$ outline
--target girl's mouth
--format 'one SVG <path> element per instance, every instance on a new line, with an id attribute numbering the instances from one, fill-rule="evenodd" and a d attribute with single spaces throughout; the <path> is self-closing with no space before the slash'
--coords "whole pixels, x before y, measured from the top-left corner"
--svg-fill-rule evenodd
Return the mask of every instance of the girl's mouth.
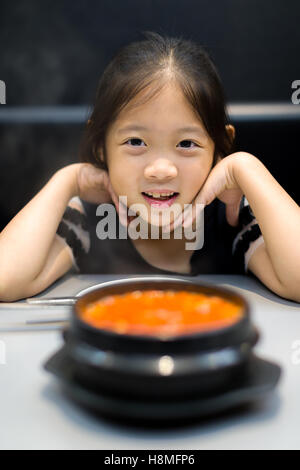
<path id="1" fill-rule="evenodd" d="M 142 194 L 145 200 L 152 206 L 162 208 L 167 207 L 165 208 L 170 207 L 179 195 L 179 193 L 175 191 L 172 195 L 166 196 L 160 195 L 160 197 L 154 197 L 144 192 L 142 192 Z"/>

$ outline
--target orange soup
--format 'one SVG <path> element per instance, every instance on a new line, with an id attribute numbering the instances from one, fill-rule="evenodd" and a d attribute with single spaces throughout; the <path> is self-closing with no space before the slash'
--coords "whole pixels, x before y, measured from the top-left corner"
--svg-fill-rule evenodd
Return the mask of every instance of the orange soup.
<path id="1" fill-rule="evenodd" d="M 160 290 L 138 290 L 128 293 L 103 297 L 99 300 L 86 305 L 80 315 L 80 319 L 96 328 L 105 329 L 124 334 L 165 336 L 183 334 L 187 334 L 223 328 L 237 322 L 243 314 L 243 309 L 240 305 L 219 296 L 210 296 L 200 293 L 184 291 Z"/>

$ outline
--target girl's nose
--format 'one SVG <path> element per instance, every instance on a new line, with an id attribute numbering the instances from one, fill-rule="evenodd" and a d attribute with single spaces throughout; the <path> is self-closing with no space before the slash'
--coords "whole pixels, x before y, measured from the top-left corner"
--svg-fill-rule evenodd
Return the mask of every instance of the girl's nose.
<path id="1" fill-rule="evenodd" d="M 166 179 L 172 179 L 176 177 L 178 172 L 176 167 L 173 163 L 166 159 L 156 159 L 155 161 L 150 164 L 145 168 L 144 173 L 145 178 L 152 179 L 157 179 L 161 180 Z"/>

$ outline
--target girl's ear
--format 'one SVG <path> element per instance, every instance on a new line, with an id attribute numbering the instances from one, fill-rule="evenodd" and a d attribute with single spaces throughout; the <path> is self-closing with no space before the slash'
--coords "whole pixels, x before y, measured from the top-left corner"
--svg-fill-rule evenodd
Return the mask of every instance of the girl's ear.
<path id="1" fill-rule="evenodd" d="M 104 158 L 103 151 L 102 147 L 99 147 L 97 150 L 97 156 L 99 160 L 103 163 L 104 163 Z"/>
<path id="2" fill-rule="evenodd" d="M 233 125 L 229 124 L 225 126 L 226 128 L 226 130 L 231 142 L 233 142 L 233 141 L 235 137 L 235 129 Z"/>
<path id="3" fill-rule="evenodd" d="M 104 159 L 102 150 L 101 148 L 98 152 L 98 156 L 101 162 L 104 163 Z"/>
<path id="4" fill-rule="evenodd" d="M 235 129 L 233 125 L 229 124 L 225 126 L 226 130 L 227 133 L 232 144 L 233 140 L 234 142 L 235 134 Z M 222 157 L 219 153 L 216 158 L 215 164 L 216 164 L 222 160 Z"/>
<path id="5" fill-rule="evenodd" d="M 108 172 L 109 172 L 108 166 L 105 154 L 105 151 L 102 146 L 99 146 L 97 150 L 97 158 L 100 163 L 101 161 L 102 167 L 102 168 Z"/>

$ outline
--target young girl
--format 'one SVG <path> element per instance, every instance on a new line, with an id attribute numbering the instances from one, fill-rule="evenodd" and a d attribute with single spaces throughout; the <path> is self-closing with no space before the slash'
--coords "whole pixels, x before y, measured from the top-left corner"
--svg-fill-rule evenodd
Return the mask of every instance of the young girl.
<path id="1" fill-rule="evenodd" d="M 214 64 L 202 47 L 188 40 L 160 36 L 156 33 L 145 32 L 146 39 L 123 47 L 108 65 L 100 80 L 94 109 L 85 129 L 81 154 L 81 163 L 70 164 L 56 172 L 44 187 L 11 221 L 0 234 L 0 301 L 13 301 L 39 293 L 71 269 L 80 273 L 178 274 L 191 276 L 204 273 L 252 273 L 274 292 L 284 298 L 300 301 L 300 208 L 277 182 L 257 157 L 245 152 L 232 152 L 235 133 L 234 127 L 228 123 L 222 86 Z M 122 237 L 119 231 L 116 238 L 99 237 L 98 224 L 102 220 L 98 209 L 111 202 L 118 213 L 116 227 L 128 228 L 136 216 L 131 213 L 124 216 L 119 196 L 126 196 L 126 207 L 138 203 L 144 206 L 144 217 L 151 227 L 151 207 L 171 207 L 176 202 L 181 209 L 176 221 L 173 216 L 168 227 L 156 221 L 159 226 L 159 237 L 140 238 Z M 178 227 L 192 228 L 204 205 L 204 243 L 201 249 L 186 250 L 186 235 L 179 238 L 174 235 Z M 192 204 L 193 210 L 189 212 L 184 211 L 185 204 Z"/>

